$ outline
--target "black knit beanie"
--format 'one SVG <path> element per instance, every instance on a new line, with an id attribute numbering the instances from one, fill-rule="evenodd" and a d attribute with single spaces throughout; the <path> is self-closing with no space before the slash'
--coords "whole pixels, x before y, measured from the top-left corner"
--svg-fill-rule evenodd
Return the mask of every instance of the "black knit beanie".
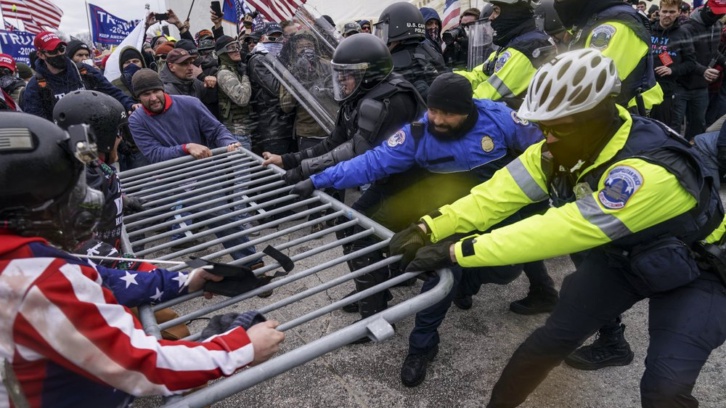
<path id="1" fill-rule="evenodd" d="M 138 70 L 133 76 L 132 81 L 132 87 L 137 98 L 143 93 L 150 90 L 164 90 L 164 85 L 159 75 L 156 71 L 146 68 Z"/>
<path id="2" fill-rule="evenodd" d="M 222 50 L 230 43 L 234 41 L 235 41 L 232 37 L 225 35 L 222 36 L 216 39 L 215 44 L 215 51 L 219 54 L 221 50 Z"/>
<path id="3" fill-rule="evenodd" d="M 87 45 L 81 41 L 77 40 L 71 40 L 67 45 L 67 51 L 66 55 L 70 58 L 72 58 L 75 54 L 77 52 L 81 49 L 85 49 L 85 50 L 89 51 L 89 56 L 91 53 L 91 51 L 88 45 Z"/>
<path id="4" fill-rule="evenodd" d="M 431 85 L 428 94 L 427 102 L 428 107 L 454 114 L 467 114 L 471 113 L 473 106 L 473 91 L 470 82 L 464 77 L 460 75 L 452 73 L 444 73 L 436 78 Z"/>
<path id="5" fill-rule="evenodd" d="M 131 59 L 136 58 L 142 61 L 144 60 L 140 52 L 134 48 L 130 47 L 129 47 L 122 52 L 120 56 L 120 64 L 122 65 L 127 61 Z"/>

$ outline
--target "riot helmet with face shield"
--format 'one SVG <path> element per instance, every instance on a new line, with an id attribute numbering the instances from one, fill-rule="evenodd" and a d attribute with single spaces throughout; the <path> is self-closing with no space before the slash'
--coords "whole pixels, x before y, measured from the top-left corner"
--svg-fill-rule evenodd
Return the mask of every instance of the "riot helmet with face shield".
<path id="1" fill-rule="evenodd" d="M 423 16 L 420 10 L 414 4 L 403 2 L 399 2 L 388 6 L 381 14 L 378 21 L 375 25 L 374 34 L 387 44 L 403 41 L 411 39 L 422 40 L 425 38 L 425 24 Z"/>
<path id="2" fill-rule="evenodd" d="M 379 37 L 366 35 L 354 35 L 343 40 L 335 51 L 332 61 L 334 96 L 337 101 L 344 101 L 355 95 L 361 90 L 369 90 L 386 79 L 393 70 L 393 63 L 391 54 L 385 43 Z"/>
<path id="3" fill-rule="evenodd" d="M 28 114 L 17 112 L 0 112 L 0 174 L 4 175 L 0 181 L 0 227 L 24 236 L 40 236 L 66 249 L 72 249 L 80 242 L 90 237 L 100 218 L 105 198 L 102 193 L 87 186 L 83 161 L 89 162 L 95 159 L 96 152 L 95 139 L 89 125 L 74 125 L 66 132 L 47 120 Z"/>

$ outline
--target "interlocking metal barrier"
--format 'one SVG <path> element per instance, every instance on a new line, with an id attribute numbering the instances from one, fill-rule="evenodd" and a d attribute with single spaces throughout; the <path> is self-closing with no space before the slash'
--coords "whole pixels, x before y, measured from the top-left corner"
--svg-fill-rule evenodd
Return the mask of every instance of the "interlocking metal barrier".
<path id="1" fill-rule="evenodd" d="M 298 263 L 293 271 L 251 291 L 229 298 L 215 296 L 215 303 L 161 324 L 155 320 L 154 311 L 180 304 L 201 296 L 202 292 L 188 294 L 161 304 L 139 307 L 140 318 L 146 332 L 159 338 L 161 330 L 205 316 L 232 305 L 245 309 L 245 300 L 335 267 L 355 258 L 386 248 L 392 232 L 321 191 L 316 191 L 312 197 L 303 200 L 289 193 L 291 189 L 281 178 L 284 171 L 274 166 L 262 167 L 262 158 L 243 148 L 230 153 L 220 148 L 212 150 L 213 157 L 197 160 L 187 156 L 120 173 L 120 179 L 127 195 L 147 199 L 145 211 L 125 217 L 123 236 L 123 250 L 141 257 L 151 254 L 160 261 L 185 261 L 194 254 L 245 236 L 250 240 L 201 256 L 209 261 L 219 261 L 222 256 L 247 249 L 249 254 L 230 263 L 249 265 L 264 260 L 266 264 L 254 271 L 257 276 L 280 269 L 280 265 L 260 250 L 275 240 L 322 223 L 323 229 L 275 246 L 278 250 L 293 249 L 292 261 L 315 265 L 301 271 Z M 166 399 L 164 407 L 201 407 L 221 400 L 366 336 L 379 342 L 395 334 L 391 324 L 435 304 L 446 296 L 452 288 L 453 278 L 450 269 L 437 270 L 441 281 L 434 289 L 401 302 L 369 318 L 361 320 L 293 349 L 282 352 L 263 364 L 245 369 L 186 396 Z M 300 315 L 280 324 L 278 330 L 287 331 L 324 316 L 342 307 L 415 277 L 419 273 L 404 273 L 367 290 L 328 304 L 306 313 L 295 307 L 310 297 L 399 260 L 400 256 L 387 258 L 351 273 L 347 271 L 313 286 L 306 281 L 307 286 L 284 298 L 276 291 L 258 311 L 264 314 L 289 306 L 289 311 Z M 337 251 L 341 246 L 365 237 L 377 237 L 371 245 L 331 260 L 329 251 Z M 354 226 L 356 231 L 341 239 L 336 236 L 332 242 L 321 242 L 315 247 L 294 248 Z M 209 235 L 241 226 L 240 231 L 209 240 Z M 198 340 L 201 333 L 194 333 L 185 340 Z M 318 219 L 306 220 L 310 214 L 322 214 Z M 175 265 L 169 270 L 181 270 L 185 265 Z M 173 234 L 178 239 L 168 240 Z M 258 252 L 250 253 L 253 246 Z"/>

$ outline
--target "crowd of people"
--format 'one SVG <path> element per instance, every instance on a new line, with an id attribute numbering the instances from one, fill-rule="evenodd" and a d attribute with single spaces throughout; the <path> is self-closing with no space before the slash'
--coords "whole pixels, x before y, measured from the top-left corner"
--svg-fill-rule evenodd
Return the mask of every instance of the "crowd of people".
<path id="1" fill-rule="evenodd" d="M 527 297 L 511 302 L 510 311 L 521 315 L 552 314 L 514 353 L 490 394 L 489 408 L 518 407 L 561 361 L 579 370 L 628 365 L 634 360 L 620 316 L 641 300 L 648 299 L 650 344 L 640 387 L 643 407 L 698 407 L 692 391 L 703 364 L 726 339 L 726 225 L 718 187 L 726 169 L 726 72 L 726 1 L 712 0 L 695 9 L 682 0 L 662 0 L 656 5 L 624 0 L 492 0 L 482 9 L 463 10 L 455 27 L 444 32 L 438 11 L 401 2 L 388 6 L 377 19 L 343 22 L 340 33 L 331 17 L 319 16 L 314 28 L 295 20 L 260 24 L 254 15 L 246 15 L 238 37 L 224 35 L 221 17 L 211 10 L 211 27 L 192 35 L 189 24 L 168 9 L 168 23 L 179 28 L 180 40 L 163 35 L 145 39 L 143 47 L 117 49 L 120 76 L 110 81 L 93 62 L 90 45 L 46 31 L 36 35 L 30 67 L 0 54 L 0 128 L 0 293 L 3 300 L 0 351 L 15 373 L 30 407 L 53 406 L 61 399 L 69 406 L 123 406 L 137 396 L 178 394 L 272 357 L 285 336 L 260 314 L 242 314 L 203 342 L 187 342 L 168 330 L 161 341 L 145 335 L 129 309 L 204 289 L 205 282 L 222 280 L 203 269 L 173 273 L 145 263 L 106 261 L 91 264 L 71 253 L 119 255 L 124 214 L 143 211 L 145 202 L 125 195 L 116 173 L 180 157 L 209 158 L 214 148 L 247 149 L 286 171 L 283 179 L 301 199 L 322 189 L 342 199 L 346 189 L 362 189 L 352 207 L 395 232 L 388 248 L 347 261 L 351 273 L 398 254 L 401 261 L 356 277 L 354 295 L 407 271 L 424 271 L 422 293 L 438 284 L 437 268 L 452 268 L 454 287 L 444 300 L 417 314 L 399 379 L 408 388 L 422 384 L 441 344 L 438 329 L 452 303 L 462 310 L 470 309 L 483 284 L 506 285 L 525 273 L 530 285 Z M 186 209 L 180 204 L 171 209 L 183 219 L 213 217 L 217 236 L 236 235 L 224 243 L 236 260 L 256 252 L 247 242 L 244 207 L 211 212 L 204 205 Z M 365 319 L 386 309 L 393 296 L 387 289 L 342 308 Z M 569 254 L 576 268 L 557 290 L 543 260 Z M 347 255 L 374 243 L 370 236 L 343 245 Z M 192 227 L 179 221 L 172 242 Z M 341 239 L 360 232 L 357 226 L 336 232 Z M 147 27 L 157 22 L 153 12 L 146 19 Z M 335 124 L 320 118 L 327 110 Z M 225 201 L 221 192 L 210 201 Z M 582 346 L 597 331 L 594 342 Z"/>

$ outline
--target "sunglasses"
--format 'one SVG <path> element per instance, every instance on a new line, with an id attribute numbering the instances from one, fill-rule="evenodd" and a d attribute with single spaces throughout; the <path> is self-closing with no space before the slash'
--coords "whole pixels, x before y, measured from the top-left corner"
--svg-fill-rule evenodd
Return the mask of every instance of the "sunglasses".
<path id="1" fill-rule="evenodd" d="M 44 54 L 48 56 L 52 57 L 64 54 L 66 53 L 66 46 L 62 45 L 60 45 L 53 51 L 44 51 Z"/>

